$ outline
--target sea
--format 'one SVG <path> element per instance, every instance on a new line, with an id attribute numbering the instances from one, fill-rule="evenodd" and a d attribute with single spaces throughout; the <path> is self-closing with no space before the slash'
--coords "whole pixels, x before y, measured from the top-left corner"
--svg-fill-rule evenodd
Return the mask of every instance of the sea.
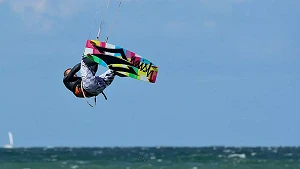
<path id="1" fill-rule="evenodd" d="M 102 147 L 78 148 L 68 147 L 46 148 L 22 148 L 0 149 L 0 169 L 300 169 L 300 147 Z"/>

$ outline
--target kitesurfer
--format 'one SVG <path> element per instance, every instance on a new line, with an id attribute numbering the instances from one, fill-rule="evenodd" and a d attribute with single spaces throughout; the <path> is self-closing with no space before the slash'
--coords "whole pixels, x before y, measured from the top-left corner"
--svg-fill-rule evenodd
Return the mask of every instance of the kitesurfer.
<path id="1" fill-rule="evenodd" d="M 103 92 L 104 89 L 110 85 L 113 81 L 116 75 L 121 77 L 125 77 L 118 73 L 117 72 L 110 69 L 105 72 L 99 76 L 95 75 L 98 69 L 98 63 L 95 62 L 91 60 L 86 57 L 82 58 L 81 63 L 76 64 L 73 68 L 69 68 L 64 71 L 64 75 L 63 82 L 66 88 L 72 92 L 75 96 L 80 98 L 87 97 L 93 97 L 99 95 L 101 92 L 104 96 L 106 100 L 107 99 L 104 93 Z M 81 77 L 78 77 L 76 73 L 79 71 L 80 70 Z"/>

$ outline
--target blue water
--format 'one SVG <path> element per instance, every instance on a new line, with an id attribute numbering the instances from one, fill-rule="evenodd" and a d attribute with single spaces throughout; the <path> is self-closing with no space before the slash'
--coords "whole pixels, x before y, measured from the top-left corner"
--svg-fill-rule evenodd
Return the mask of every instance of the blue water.
<path id="1" fill-rule="evenodd" d="M 0 149 L 0 169 L 300 169 L 300 147 L 243 147 L 239 148 L 231 147 L 197 147 L 193 148 L 183 147 L 156 147 L 108 148 L 71 148 L 66 147 L 62 148 L 26 148 Z"/>

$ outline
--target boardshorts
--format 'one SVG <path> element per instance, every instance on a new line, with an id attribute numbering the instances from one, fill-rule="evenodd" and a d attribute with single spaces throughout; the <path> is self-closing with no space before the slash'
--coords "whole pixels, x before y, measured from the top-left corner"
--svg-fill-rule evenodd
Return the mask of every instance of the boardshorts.
<path id="1" fill-rule="evenodd" d="M 95 75 L 97 70 L 97 67 L 96 69 L 92 66 L 85 62 L 84 60 L 85 59 L 81 60 L 81 67 L 80 71 L 82 79 L 82 86 L 85 91 L 91 94 L 96 95 L 100 94 L 102 91 L 112 83 L 115 77 L 114 71 L 110 69 L 105 72 L 99 76 L 97 76 Z"/>

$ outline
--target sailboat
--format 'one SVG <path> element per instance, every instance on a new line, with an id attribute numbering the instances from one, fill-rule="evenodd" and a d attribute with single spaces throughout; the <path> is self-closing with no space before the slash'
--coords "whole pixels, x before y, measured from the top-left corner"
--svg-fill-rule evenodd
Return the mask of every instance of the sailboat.
<path id="1" fill-rule="evenodd" d="M 8 132 L 9 140 L 9 144 L 4 145 L 4 148 L 13 148 L 13 137 L 12 132 Z"/>

